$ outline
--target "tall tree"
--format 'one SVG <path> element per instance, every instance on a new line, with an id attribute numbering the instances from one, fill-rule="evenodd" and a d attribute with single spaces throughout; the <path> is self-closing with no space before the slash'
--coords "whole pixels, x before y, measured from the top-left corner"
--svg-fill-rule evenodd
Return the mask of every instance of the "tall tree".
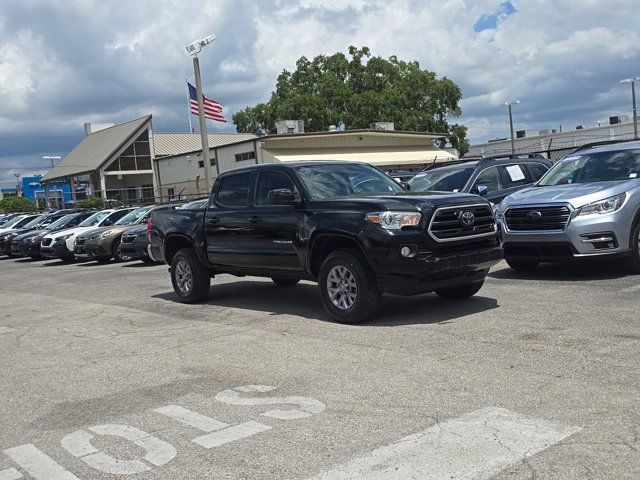
<path id="1" fill-rule="evenodd" d="M 267 102 L 248 107 L 232 116 L 238 132 L 248 132 L 262 135 L 276 132 L 276 121 L 284 119 L 302 119 L 305 124 L 305 131 L 326 131 L 330 125 L 344 124 L 347 129 L 368 128 L 371 123 L 382 121 L 394 122 L 396 129 L 442 133 L 447 137 L 440 142 L 443 147 L 447 141 L 462 154 L 468 152 L 469 144 L 466 138 L 466 127 L 458 124 L 449 124 L 449 119 L 459 117 L 461 113 L 459 105 L 462 95 L 460 88 L 447 77 L 438 78 L 434 72 L 421 69 L 418 61 L 406 62 L 392 56 L 387 59 L 377 56 L 372 57 L 369 48 L 351 46 L 348 51 L 349 58 L 341 52 L 330 56 L 320 55 L 311 60 L 303 56 L 296 63 L 296 69 L 292 72 L 285 70 L 278 76 L 275 89 Z"/>

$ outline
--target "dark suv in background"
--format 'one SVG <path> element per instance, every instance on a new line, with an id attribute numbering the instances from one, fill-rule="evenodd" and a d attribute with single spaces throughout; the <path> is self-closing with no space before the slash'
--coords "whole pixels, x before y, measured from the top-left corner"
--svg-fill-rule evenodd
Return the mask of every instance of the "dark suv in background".
<path id="1" fill-rule="evenodd" d="M 534 183 L 544 175 L 553 164 L 542 156 L 529 156 L 523 157 L 513 156 L 511 157 L 492 158 L 436 164 L 427 168 L 407 182 L 412 192 L 443 191 L 478 194 L 495 204 L 499 203 L 507 196 Z"/>

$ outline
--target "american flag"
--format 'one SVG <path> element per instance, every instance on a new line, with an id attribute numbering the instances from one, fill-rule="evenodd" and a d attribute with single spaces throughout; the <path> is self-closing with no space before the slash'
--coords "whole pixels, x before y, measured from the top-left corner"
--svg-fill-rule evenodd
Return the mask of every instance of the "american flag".
<path id="1" fill-rule="evenodd" d="M 204 114 L 206 118 L 219 122 L 227 123 L 227 121 L 222 114 L 222 105 L 216 101 L 208 98 L 203 95 Z M 189 93 L 191 114 L 198 115 L 198 111 L 197 92 L 195 87 L 188 82 L 187 82 Z"/>

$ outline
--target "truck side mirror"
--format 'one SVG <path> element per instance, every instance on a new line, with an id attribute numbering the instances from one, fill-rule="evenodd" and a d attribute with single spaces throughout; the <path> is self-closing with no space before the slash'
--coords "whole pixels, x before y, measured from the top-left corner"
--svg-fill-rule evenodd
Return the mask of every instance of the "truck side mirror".
<path id="1" fill-rule="evenodd" d="M 488 192 L 488 187 L 484 185 L 476 185 L 478 186 L 474 186 L 471 190 L 470 193 L 482 196 L 486 196 Z"/>
<path id="2" fill-rule="evenodd" d="M 291 189 L 285 188 L 280 189 L 276 189 L 268 191 L 267 197 L 268 203 L 275 205 L 294 205 L 299 203 L 299 198 Z"/>

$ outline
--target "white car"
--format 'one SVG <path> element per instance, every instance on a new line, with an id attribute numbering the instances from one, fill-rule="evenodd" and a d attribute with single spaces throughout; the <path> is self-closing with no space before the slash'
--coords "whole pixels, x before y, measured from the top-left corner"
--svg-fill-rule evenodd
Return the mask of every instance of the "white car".
<path id="1" fill-rule="evenodd" d="M 25 225 L 39 215 L 18 215 L 2 225 L 0 229 L 0 233 L 3 233 L 12 230 L 18 229 Z"/>
<path id="2" fill-rule="evenodd" d="M 63 260 L 69 261 L 74 259 L 74 242 L 77 235 L 82 232 L 95 228 L 112 225 L 119 219 L 135 208 L 123 208 L 121 209 L 107 209 L 97 212 L 83 221 L 76 227 L 69 229 L 60 231 L 44 236 L 41 241 L 41 253 L 43 257 L 50 258 L 59 258 Z"/>

